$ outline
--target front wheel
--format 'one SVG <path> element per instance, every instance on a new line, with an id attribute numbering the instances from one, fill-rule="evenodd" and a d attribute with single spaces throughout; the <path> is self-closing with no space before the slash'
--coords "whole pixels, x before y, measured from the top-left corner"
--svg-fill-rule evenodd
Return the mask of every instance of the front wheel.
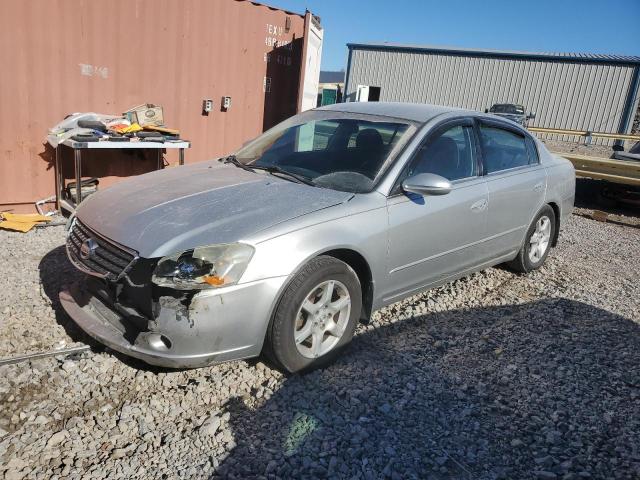
<path id="1" fill-rule="evenodd" d="M 361 309 L 361 287 L 356 273 L 345 263 L 335 258 L 327 256 L 320 256 L 310 261 L 294 278 L 286 289 L 281 298 L 268 330 L 265 345 L 265 350 L 268 356 L 287 371 L 292 372 L 319 367 L 335 359 L 340 352 L 352 339 Z"/>
<path id="2" fill-rule="evenodd" d="M 514 270 L 521 273 L 527 273 L 532 271 L 541 267 L 548 256 L 555 233 L 556 224 L 554 211 L 549 205 L 545 205 L 540 211 L 528 229 L 524 243 L 515 259 L 506 264 Z"/>

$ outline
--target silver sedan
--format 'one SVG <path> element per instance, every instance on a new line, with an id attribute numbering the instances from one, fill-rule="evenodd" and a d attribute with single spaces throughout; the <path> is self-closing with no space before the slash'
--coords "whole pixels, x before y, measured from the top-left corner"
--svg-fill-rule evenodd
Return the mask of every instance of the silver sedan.
<path id="1" fill-rule="evenodd" d="M 345 103 L 301 113 L 272 128 L 229 157 L 141 175 L 90 196 L 79 207 L 69 226 L 67 245 L 69 260 L 87 275 L 86 280 L 59 295 L 63 306 L 81 328 L 108 347 L 152 364 L 169 367 L 193 367 L 265 354 L 290 373 L 322 365 L 334 358 L 351 340 L 358 321 L 366 321 L 373 311 L 404 298 L 496 264 L 505 263 L 518 272 L 528 272 L 540 267 L 557 241 L 559 230 L 573 208 L 575 179 L 572 163 L 552 154 L 522 127 L 496 116 L 445 107 L 395 103 Z"/>

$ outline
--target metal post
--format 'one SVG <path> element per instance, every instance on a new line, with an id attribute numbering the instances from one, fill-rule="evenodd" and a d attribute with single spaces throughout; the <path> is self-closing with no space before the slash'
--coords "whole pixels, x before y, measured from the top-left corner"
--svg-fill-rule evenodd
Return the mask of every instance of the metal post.
<path id="1" fill-rule="evenodd" d="M 76 208 L 80 204 L 82 200 L 81 181 L 81 149 L 74 149 L 74 164 L 75 168 L 76 188 Z"/>
<path id="2" fill-rule="evenodd" d="M 184 148 L 180 148 L 179 151 L 179 165 L 184 165 Z"/>
<path id="3" fill-rule="evenodd" d="M 61 160 L 60 145 L 58 144 L 55 149 L 55 158 L 56 180 L 56 209 L 61 210 L 60 202 L 62 198 L 62 194 L 64 187 L 64 179 L 62 174 L 61 165 Z"/>
<path id="4" fill-rule="evenodd" d="M 163 168 L 162 155 L 162 149 L 157 149 L 157 168 L 158 170 L 162 168 Z"/>

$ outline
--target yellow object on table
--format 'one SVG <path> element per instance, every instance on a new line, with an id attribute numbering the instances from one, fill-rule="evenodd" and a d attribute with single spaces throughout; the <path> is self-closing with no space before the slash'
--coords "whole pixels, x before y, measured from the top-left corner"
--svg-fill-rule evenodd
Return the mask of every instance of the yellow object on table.
<path id="1" fill-rule="evenodd" d="M 24 233 L 29 231 L 36 225 L 41 222 L 47 222 L 51 221 L 51 218 L 38 214 L 14 214 L 6 212 L 0 212 L 0 228 L 5 229 L 22 232 Z"/>
<path id="2" fill-rule="evenodd" d="M 121 134 L 138 132 L 144 129 L 137 123 L 134 123 L 130 125 L 123 125 L 111 127 L 110 130 L 113 130 Z"/>

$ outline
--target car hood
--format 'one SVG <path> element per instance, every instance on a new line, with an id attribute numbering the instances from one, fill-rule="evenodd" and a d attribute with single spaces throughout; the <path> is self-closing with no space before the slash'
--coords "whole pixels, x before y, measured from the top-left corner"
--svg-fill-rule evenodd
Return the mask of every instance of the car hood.
<path id="1" fill-rule="evenodd" d="M 106 238 L 137 251 L 141 257 L 152 258 L 168 255 L 199 246 L 234 242 L 282 222 L 345 202 L 354 194 L 309 186 L 280 179 L 271 175 L 246 171 L 237 167 L 213 162 L 202 163 L 166 169 L 134 177 L 91 195 L 77 208 L 76 215 L 81 222 Z"/>

